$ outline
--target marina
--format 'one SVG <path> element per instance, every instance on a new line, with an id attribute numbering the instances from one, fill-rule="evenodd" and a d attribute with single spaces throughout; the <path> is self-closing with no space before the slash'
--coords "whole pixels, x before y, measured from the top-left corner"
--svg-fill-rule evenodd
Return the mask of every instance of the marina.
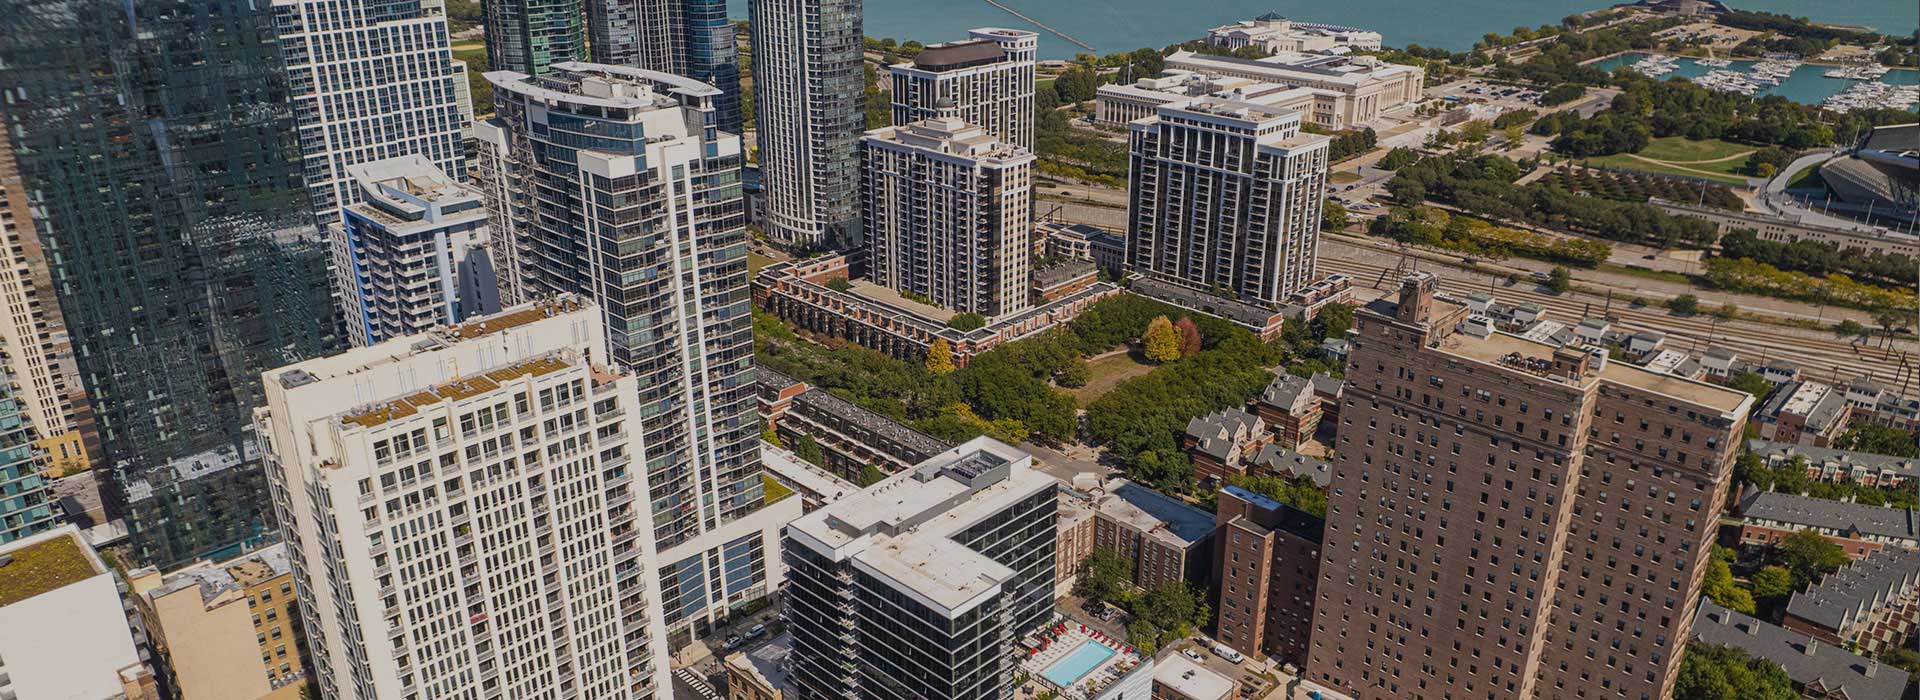
<path id="1" fill-rule="evenodd" d="M 1702 59 L 1642 53 L 1628 53 L 1596 61 L 1593 66 L 1605 70 L 1626 67 L 1641 71 L 1641 66 L 1658 67 L 1660 73 L 1640 71 L 1661 79 L 1684 78 L 1711 89 L 1759 97 L 1777 95 L 1805 104 L 1820 105 L 1840 111 L 1885 107 L 1900 109 L 1915 109 L 1914 88 L 1920 85 L 1920 71 L 1909 69 L 1888 70 L 1877 66 L 1841 66 L 1808 64 L 1797 61 Z"/>

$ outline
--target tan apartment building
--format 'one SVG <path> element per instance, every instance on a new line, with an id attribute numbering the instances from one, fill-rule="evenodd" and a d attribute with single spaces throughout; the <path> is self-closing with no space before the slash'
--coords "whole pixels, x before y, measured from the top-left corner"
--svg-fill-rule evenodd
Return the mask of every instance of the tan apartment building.
<path id="1" fill-rule="evenodd" d="M 1236 487 L 1222 489 L 1216 496 L 1218 611 L 1216 637 L 1228 646 L 1249 655 L 1262 655 L 1297 666 L 1305 664 L 1313 630 L 1313 615 L 1324 525 L 1323 519 L 1267 497 Z"/>
<path id="2" fill-rule="evenodd" d="M 306 674 L 303 643 L 299 637 L 291 561 L 283 545 L 274 545 L 225 562 L 203 562 L 164 574 L 150 567 L 130 572 L 131 595 L 154 649 L 166 660 L 172 687 L 184 697 L 194 700 L 296 700 Z"/>
<path id="3" fill-rule="evenodd" d="M 6 134 L 0 134 L 0 327 L 0 352 L 16 386 L 22 412 L 33 426 L 53 477 L 86 470 L 101 448 L 85 390 L 79 380 L 65 324 L 51 280 L 28 197 L 20 177 Z"/>
<path id="4" fill-rule="evenodd" d="M 1741 392 L 1608 360 L 1605 351 L 1540 343 L 1466 322 L 1467 308 L 1434 299 L 1438 278 L 1422 272 L 1406 278 L 1397 298 L 1374 301 L 1358 311 L 1344 390 L 1307 677 L 1359 700 L 1476 699 L 1654 700 L 1670 697 L 1746 416 L 1754 400 Z"/>

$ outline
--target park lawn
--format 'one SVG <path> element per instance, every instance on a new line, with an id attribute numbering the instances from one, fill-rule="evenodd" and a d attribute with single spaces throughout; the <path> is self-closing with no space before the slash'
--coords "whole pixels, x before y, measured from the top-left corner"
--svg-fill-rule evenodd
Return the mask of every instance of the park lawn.
<path id="1" fill-rule="evenodd" d="M 1330 172 L 1329 177 L 1330 181 L 1335 184 L 1344 184 L 1354 182 L 1360 180 L 1361 176 L 1357 172 L 1340 170 Z"/>
<path id="2" fill-rule="evenodd" d="M 1680 136 L 1654 138 L 1638 155 L 1646 158 L 1706 169 L 1692 164 L 1701 161 L 1716 160 L 1753 151 L 1755 147 L 1716 139 L 1690 140 Z M 1736 158 L 1731 161 L 1737 165 L 1745 160 Z"/>
<path id="3" fill-rule="evenodd" d="M 1086 386 L 1071 391 L 1080 407 L 1084 408 L 1096 399 L 1110 391 L 1120 383 L 1128 379 L 1146 374 L 1155 367 L 1133 359 L 1131 351 L 1088 362 L 1092 377 Z"/>
<path id="4" fill-rule="evenodd" d="M 769 257 L 755 252 L 749 251 L 748 258 L 750 275 L 756 274 L 761 270 L 776 261 Z"/>
<path id="5" fill-rule="evenodd" d="M 1739 187 L 1747 186 L 1746 176 L 1731 173 L 1743 163 L 1745 159 L 1736 159 L 1723 163 L 1687 164 L 1663 164 L 1633 158 L 1626 154 L 1615 154 L 1584 159 L 1580 161 L 1591 165 L 1621 170 L 1627 170 L 1702 178 Z"/>
<path id="6" fill-rule="evenodd" d="M 467 62 L 470 67 L 477 66 L 476 60 L 481 63 L 485 62 L 486 48 L 483 42 L 453 44 L 451 50 L 454 59 Z"/>

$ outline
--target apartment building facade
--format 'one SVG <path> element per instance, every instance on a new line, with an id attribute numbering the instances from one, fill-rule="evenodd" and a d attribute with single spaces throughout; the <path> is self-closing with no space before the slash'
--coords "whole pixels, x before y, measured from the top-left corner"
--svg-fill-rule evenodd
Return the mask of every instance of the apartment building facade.
<path id="1" fill-rule="evenodd" d="M 588 60 L 588 6 L 585 0 L 503 0 L 483 4 L 486 17 L 486 43 L 490 68 L 495 71 L 510 71 L 531 75 L 543 74 L 552 64 Z"/>
<path id="2" fill-rule="evenodd" d="M 294 580 L 321 695 L 329 698 L 458 697 L 498 688 L 508 697 L 668 698 L 671 694 L 659 580 L 650 574 L 657 559 L 645 461 L 651 451 L 640 422 L 639 376 L 622 371 L 608 354 L 600 311 L 577 296 L 514 308 L 458 326 L 285 367 L 265 374 L 269 402 L 256 416 L 271 449 L 268 477 L 295 573 Z"/>
<path id="3" fill-rule="evenodd" d="M 1030 309 L 1033 153 L 1000 141 L 981 128 L 953 118 L 940 118 L 871 131 L 862 139 L 864 159 L 860 198 L 868 251 L 869 277 L 873 282 L 906 295 L 919 295 L 942 308 L 996 319 Z"/>
<path id="4" fill-rule="evenodd" d="M 358 164 L 346 169 L 361 191 L 360 202 L 343 207 L 340 220 L 331 226 L 336 287 L 342 295 L 348 338 L 356 348 L 459 323 L 465 318 L 499 312 L 498 282 L 492 261 L 486 212 L 480 192 L 457 182 L 419 155 Z"/>
<path id="5" fill-rule="evenodd" d="M 1603 351 L 1545 344 L 1463 323 L 1467 308 L 1434 299 L 1437 278 L 1420 272 L 1404 281 L 1397 302 L 1386 298 L 1359 309 L 1346 378 L 1307 671 L 1309 679 L 1365 700 L 1429 698 L 1666 698 L 1672 691 L 1752 396 L 1607 360 Z"/>
<path id="6" fill-rule="evenodd" d="M 988 27 L 969 30 L 967 39 L 927 46 L 908 63 L 889 65 L 892 124 L 901 125 L 931 119 L 957 119 L 980 128 L 1004 144 L 1031 151 L 1034 146 L 1035 112 L 1035 74 L 1038 34 L 1028 31 Z"/>
<path id="7" fill-rule="evenodd" d="M 1300 667 L 1305 665 L 1313 633 L 1313 617 L 1324 527 L 1324 519 L 1241 487 L 1226 487 L 1216 494 L 1216 591 L 1219 602 L 1216 635 L 1220 641 L 1245 654 L 1265 656 Z"/>
<path id="8" fill-rule="evenodd" d="M 338 220 L 341 207 L 359 201 L 364 190 L 349 169 L 356 164 L 414 155 L 423 156 L 444 172 L 463 179 L 466 167 L 464 137 L 473 120 L 471 103 L 461 106 L 467 83 L 467 66 L 453 59 L 444 2 L 370 2 L 366 0 L 273 0 L 273 16 L 288 74 L 291 100 L 298 123 L 304 175 L 314 212 L 324 226 Z"/>
<path id="9" fill-rule="evenodd" d="M 501 267 L 503 304 L 574 293 L 595 301 L 603 318 L 612 362 L 641 376 L 642 426 L 669 628 L 676 646 L 702 634 L 731 608 L 778 589 L 778 513 L 765 509 L 752 369 L 752 347 L 740 139 L 716 128 L 718 89 L 683 77 L 629 67 L 561 62 L 539 77 L 504 71 L 486 75 L 495 87 L 497 118 L 478 126 L 482 183 Z"/>
<path id="10" fill-rule="evenodd" d="M 1315 281 L 1319 224 L 1326 187 L 1328 137 L 1302 132 L 1301 113 L 1245 102 L 1206 98 L 1160 106 L 1155 116 L 1130 123 L 1129 233 L 1127 241 L 1132 271 L 1164 283 L 1273 308 Z"/>
<path id="11" fill-rule="evenodd" d="M 168 686 L 181 696 L 202 700 L 296 700 L 306 675 L 304 640 L 299 636 L 297 596 L 294 589 L 292 560 L 284 544 L 276 544 L 225 562 L 205 562 L 164 573 L 150 566 L 129 572 L 130 597 L 149 644 L 162 658 Z"/>
<path id="12" fill-rule="evenodd" d="M 740 92 L 739 55 L 734 24 L 728 19 L 726 0 L 586 0 L 591 62 L 638 68 L 685 77 L 721 90 L 714 100 L 717 126 L 720 130 L 737 135 L 743 133 L 744 122 Z"/>
<path id="13" fill-rule="evenodd" d="M 11 147 L 9 134 L 0 133 L 0 239 L 5 245 L 0 247 L 0 352 L 16 387 L 14 393 L 22 414 L 31 422 L 37 443 L 45 452 L 46 465 L 54 477 L 90 468 L 102 449 L 90 405 L 80 381 L 65 321 L 53 283 L 43 241 Z"/>
<path id="14" fill-rule="evenodd" d="M 1055 569 L 1055 481 L 1032 467 L 1032 456 L 982 436 L 798 520 L 788 528 L 785 549 L 791 571 L 786 609 L 795 644 L 788 665 L 798 698 L 1013 698 L 1015 693 L 1013 648 L 1020 637 L 1050 621 Z"/>
<path id="15" fill-rule="evenodd" d="M 863 243 L 858 197 L 860 174 L 859 140 L 864 126 L 863 32 L 860 0 L 754 0 L 749 4 L 756 131 L 761 172 L 765 188 L 764 226 L 769 236 L 780 244 L 808 249 L 855 250 Z"/>

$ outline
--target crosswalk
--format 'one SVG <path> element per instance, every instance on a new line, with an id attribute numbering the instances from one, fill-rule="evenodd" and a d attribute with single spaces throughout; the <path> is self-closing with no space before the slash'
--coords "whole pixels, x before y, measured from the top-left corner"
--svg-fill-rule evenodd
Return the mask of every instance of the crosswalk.
<path id="1" fill-rule="evenodd" d="M 690 668 L 682 668 L 674 671 L 676 677 L 686 689 L 693 691 L 694 697 L 685 697 L 686 693 L 676 692 L 675 700 L 719 700 L 719 694 L 706 680 Z"/>

